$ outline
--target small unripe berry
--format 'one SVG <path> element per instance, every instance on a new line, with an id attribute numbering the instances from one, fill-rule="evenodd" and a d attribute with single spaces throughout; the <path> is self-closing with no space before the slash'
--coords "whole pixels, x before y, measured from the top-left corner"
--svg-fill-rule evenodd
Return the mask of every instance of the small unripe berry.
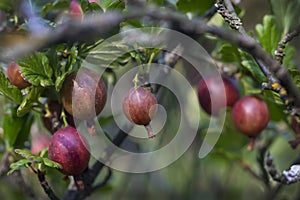
<path id="1" fill-rule="evenodd" d="M 78 76 L 75 72 L 69 75 L 65 80 L 62 87 L 61 93 L 63 106 L 67 112 L 77 119 L 88 120 L 92 119 L 94 116 L 99 114 L 103 109 L 105 105 L 107 97 L 107 92 L 106 87 L 104 82 L 97 73 L 91 70 L 87 69 L 82 69 Z"/>
<path id="2" fill-rule="evenodd" d="M 225 76 L 220 77 L 219 75 L 209 75 L 211 76 L 204 77 L 200 81 L 198 85 L 198 96 L 199 102 L 204 111 L 214 116 L 217 116 L 221 109 L 225 108 L 226 107 L 232 107 L 239 98 L 239 93 L 237 84 L 232 78 Z"/>
<path id="3" fill-rule="evenodd" d="M 18 65 L 14 62 L 10 62 L 7 67 L 7 75 L 9 80 L 12 85 L 16 86 L 20 89 L 23 89 L 27 87 L 31 86 L 31 83 L 30 83 L 25 79 L 20 71 L 20 66 Z"/>
<path id="4" fill-rule="evenodd" d="M 90 158 L 89 145 L 87 141 L 83 136 L 78 133 L 76 129 L 68 125 L 67 127 L 59 129 L 52 137 L 49 146 L 49 152 L 48 150 L 49 159 L 60 164 L 63 168 L 58 170 L 66 175 L 71 175 L 76 176 L 83 172 L 88 166 L 89 160 Z"/>
<path id="5" fill-rule="evenodd" d="M 123 109 L 126 116 L 129 120 L 138 125 L 144 125 L 147 129 L 149 137 L 153 137 L 154 135 L 151 128 L 149 124 L 151 120 L 151 118 L 155 115 L 157 110 L 156 107 L 157 101 L 154 95 L 147 89 L 143 87 L 138 87 L 134 88 L 131 88 L 125 97 L 123 101 Z"/>

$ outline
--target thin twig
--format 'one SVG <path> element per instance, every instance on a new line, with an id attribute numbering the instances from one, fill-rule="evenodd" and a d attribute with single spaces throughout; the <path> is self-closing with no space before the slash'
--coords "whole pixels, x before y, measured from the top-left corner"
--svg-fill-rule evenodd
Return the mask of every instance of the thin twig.
<path id="1" fill-rule="evenodd" d="M 300 107 L 300 92 L 292 80 L 287 73 L 287 69 L 283 67 L 258 45 L 254 39 L 249 36 L 240 35 L 226 29 L 206 24 L 206 21 L 196 18 L 189 20 L 185 15 L 172 12 L 172 10 L 166 9 L 162 11 L 155 5 L 142 4 L 135 8 L 130 8 L 129 12 L 121 14 L 114 12 L 107 12 L 103 14 L 90 16 L 86 16 L 84 20 L 80 23 L 70 22 L 57 27 L 43 37 L 33 37 L 29 41 L 29 43 L 19 45 L 11 51 L 7 50 L 2 52 L 0 60 L 11 58 L 15 56 L 22 55 L 26 53 L 56 44 L 64 42 L 81 42 L 95 40 L 109 35 L 110 31 L 118 27 L 121 22 L 130 19 L 138 18 L 143 16 L 147 16 L 159 20 L 163 20 L 178 24 L 180 31 L 191 34 L 200 34 L 209 33 L 218 37 L 249 52 L 253 56 L 262 61 L 265 65 L 269 67 L 270 72 L 278 78 L 279 82 L 286 90 L 290 99 L 293 100 L 296 107 Z M 4 53 L 8 51 L 10 53 Z"/>
<path id="2" fill-rule="evenodd" d="M 39 170 L 37 171 L 38 179 L 43 189 L 48 196 L 51 200 L 59 200 L 59 199 L 55 194 L 49 185 L 45 177 L 45 172 L 43 172 Z"/>
<path id="3" fill-rule="evenodd" d="M 281 40 L 278 44 L 278 47 L 276 51 L 275 52 L 275 59 L 281 64 L 283 63 L 284 55 L 285 57 L 284 51 L 288 42 L 289 42 L 294 38 L 298 36 L 299 36 L 300 32 L 300 26 L 298 26 L 295 30 L 291 32 L 286 34 Z"/>
<path id="4" fill-rule="evenodd" d="M 0 168 L 0 177 L 1 177 L 7 174 L 7 173 L 10 169 L 10 164 L 9 157 L 11 156 L 10 152 L 5 152 L 3 156 L 2 157 Z"/>
<path id="5" fill-rule="evenodd" d="M 110 179 L 112 175 L 112 171 L 109 167 L 108 169 L 107 167 L 108 171 L 105 177 L 102 182 L 95 185 L 92 190 L 94 191 L 107 185 L 107 183 Z"/>

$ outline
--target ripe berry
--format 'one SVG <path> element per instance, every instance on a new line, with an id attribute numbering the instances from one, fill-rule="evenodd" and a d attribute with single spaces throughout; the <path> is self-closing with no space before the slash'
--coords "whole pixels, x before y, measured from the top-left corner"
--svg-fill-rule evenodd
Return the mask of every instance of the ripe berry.
<path id="1" fill-rule="evenodd" d="M 81 20 L 83 15 L 83 12 L 77 0 L 72 0 L 72 1 L 69 6 L 69 13 L 71 18 L 75 20 Z"/>
<path id="2" fill-rule="evenodd" d="M 12 85 L 16 86 L 20 89 L 23 89 L 27 87 L 31 86 L 31 83 L 30 83 L 25 79 L 20 71 L 20 66 L 18 65 L 14 62 L 10 62 L 7 67 L 7 75 L 9 80 Z"/>
<path id="3" fill-rule="evenodd" d="M 233 108 L 232 113 L 232 118 L 234 125 L 238 131 L 242 132 L 241 133 L 246 135 L 252 139 L 259 135 L 261 131 L 265 129 L 269 121 L 270 116 L 268 107 L 266 103 L 261 99 L 255 96 L 246 96 L 241 99 L 237 101 Z M 249 148 L 252 149 L 253 147 L 253 139 L 249 145 L 250 145 Z"/>
<path id="4" fill-rule="evenodd" d="M 87 69 L 83 69 L 76 77 L 76 73 L 71 73 L 65 80 L 63 84 L 61 92 L 62 100 L 63 105 L 66 111 L 74 117 L 79 119 L 86 120 L 91 120 L 94 116 L 99 114 L 103 109 L 106 103 L 107 95 L 106 87 L 103 81 L 97 73 L 91 70 Z"/>
<path id="5" fill-rule="evenodd" d="M 198 96 L 199 102 L 201 106 L 207 113 L 212 115 L 215 116 L 219 113 L 221 109 L 225 108 L 226 106 L 231 107 L 232 107 L 239 98 L 239 93 L 237 84 L 232 78 L 225 76 L 220 77 L 219 75 L 211 75 L 201 79 L 198 85 Z"/>
<path id="6" fill-rule="evenodd" d="M 128 93 L 125 97 L 123 101 L 123 109 L 126 116 L 129 120 L 138 125 L 144 125 L 148 131 L 148 135 L 150 138 L 155 136 L 149 124 L 151 120 L 151 119 L 156 113 L 156 107 L 157 101 L 154 95 L 147 89 L 139 86 L 135 88 L 131 88 Z"/>
<path id="7" fill-rule="evenodd" d="M 76 176 L 83 172 L 87 167 L 90 159 L 89 144 L 83 136 L 78 133 L 76 129 L 68 125 L 67 127 L 59 129 L 52 137 L 50 143 L 48 153 L 50 159 L 60 164 L 63 168 L 58 170 L 66 175 L 71 175 Z"/>

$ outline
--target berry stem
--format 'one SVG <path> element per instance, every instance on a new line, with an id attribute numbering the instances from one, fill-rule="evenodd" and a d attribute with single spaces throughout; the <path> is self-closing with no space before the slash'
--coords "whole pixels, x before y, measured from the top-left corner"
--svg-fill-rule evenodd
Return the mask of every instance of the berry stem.
<path id="1" fill-rule="evenodd" d="M 254 149 L 255 141 L 255 137 L 249 137 L 249 142 L 247 148 L 248 151 L 252 151 Z"/>
<path id="2" fill-rule="evenodd" d="M 148 137 L 151 138 L 155 137 L 155 135 L 152 128 L 150 124 L 146 125 L 145 126 L 145 127 L 148 133 Z"/>

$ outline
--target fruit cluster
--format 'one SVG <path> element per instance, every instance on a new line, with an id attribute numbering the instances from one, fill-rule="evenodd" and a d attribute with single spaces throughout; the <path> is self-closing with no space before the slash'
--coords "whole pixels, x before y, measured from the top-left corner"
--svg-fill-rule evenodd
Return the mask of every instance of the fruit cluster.
<path id="1" fill-rule="evenodd" d="M 230 77 L 217 75 L 213 75 L 205 76 L 199 81 L 198 88 L 198 96 L 199 102 L 204 111 L 209 114 L 213 116 L 218 116 L 222 109 L 229 107 L 233 108 L 232 109 L 232 118 L 233 124 L 238 131 L 250 138 L 249 148 L 250 150 L 253 148 L 253 144 L 254 138 L 258 136 L 267 126 L 270 118 L 267 104 L 263 100 L 258 97 L 253 95 L 249 95 L 239 98 L 239 93 L 238 86 L 234 79 Z"/>

